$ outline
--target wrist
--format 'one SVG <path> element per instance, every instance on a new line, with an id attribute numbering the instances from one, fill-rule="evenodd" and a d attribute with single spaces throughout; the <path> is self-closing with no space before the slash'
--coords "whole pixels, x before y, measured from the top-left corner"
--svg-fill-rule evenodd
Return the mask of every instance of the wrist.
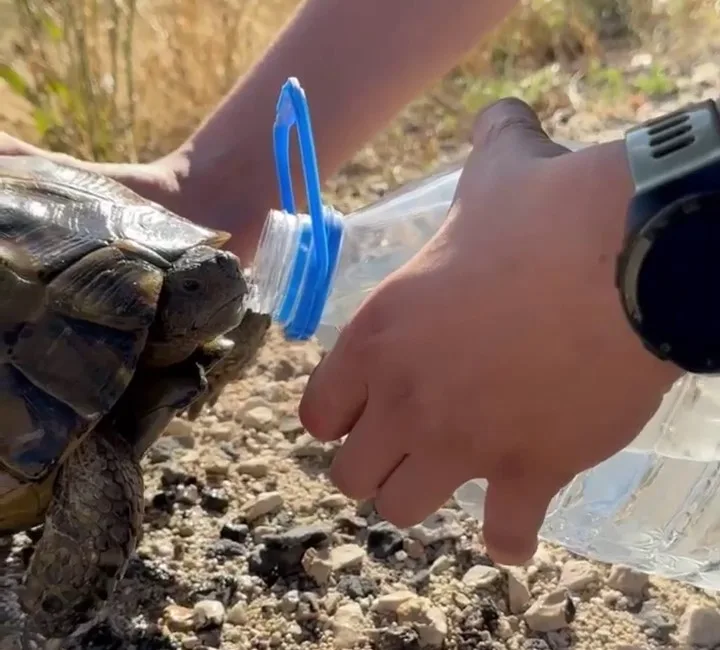
<path id="1" fill-rule="evenodd" d="M 682 376 L 683 371 L 673 364 L 659 360 L 647 350 L 628 322 L 622 308 L 620 296 L 615 285 L 616 261 L 624 245 L 628 209 L 635 190 L 623 139 L 601 144 L 575 155 L 587 154 L 588 158 L 584 182 L 579 184 L 579 190 L 587 193 L 588 214 L 592 215 L 592 236 L 597 241 L 596 255 L 597 263 L 602 270 L 602 281 L 598 288 L 598 300 L 607 307 L 607 327 L 613 330 L 618 350 L 622 354 L 627 366 L 635 368 L 633 374 L 644 384 L 643 389 L 664 393 L 676 379 Z M 600 211 L 592 206 L 604 206 Z"/>

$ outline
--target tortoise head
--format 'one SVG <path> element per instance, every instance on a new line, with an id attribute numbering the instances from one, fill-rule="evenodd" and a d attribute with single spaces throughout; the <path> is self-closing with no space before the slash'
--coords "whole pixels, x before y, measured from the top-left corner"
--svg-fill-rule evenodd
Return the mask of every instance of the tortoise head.
<path id="1" fill-rule="evenodd" d="M 175 261 L 167 272 L 159 302 L 156 324 L 161 340 L 191 342 L 201 344 L 223 334 L 239 325 L 242 319 L 248 288 L 240 261 L 232 252 L 203 245 L 199 245 L 190 249 Z"/>

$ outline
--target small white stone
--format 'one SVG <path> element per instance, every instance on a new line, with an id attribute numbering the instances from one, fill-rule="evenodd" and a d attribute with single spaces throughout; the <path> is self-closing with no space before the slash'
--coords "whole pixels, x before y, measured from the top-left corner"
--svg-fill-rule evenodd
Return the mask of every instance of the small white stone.
<path id="1" fill-rule="evenodd" d="M 559 581 L 559 587 L 565 588 L 574 591 L 580 591 L 586 588 L 591 584 L 599 580 L 599 575 L 597 570 L 590 562 L 582 560 L 569 560 L 563 567 Z"/>
<path id="2" fill-rule="evenodd" d="M 565 589 L 558 589 L 542 597 L 530 606 L 524 615 L 524 619 L 530 629 L 539 632 L 549 632 L 565 628 L 574 620 L 575 608 Z"/>
<path id="3" fill-rule="evenodd" d="M 404 602 L 413 598 L 417 597 L 415 593 L 406 590 L 389 593 L 379 596 L 371 607 L 371 610 L 380 613 L 395 613 Z"/>
<path id="4" fill-rule="evenodd" d="M 508 597 L 510 612 L 514 614 L 518 614 L 523 612 L 529 604 L 531 597 L 527 581 L 521 572 L 515 568 L 508 570 Z"/>
<path id="5" fill-rule="evenodd" d="M 345 544 L 332 549 L 329 556 L 331 567 L 333 571 L 348 570 L 358 568 L 362 565 L 366 555 L 366 551 L 361 547 L 355 544 Z"/>
<path id="6" fill-rule="evenodd" d="M 241 626 L 247 623 L 246 603 L 243 601 L 238 601 L 227 611 L 227 622 L 233 625 Z"/>
<path id="7" fill-rule="evenodd" d="M 284 504 L 284 499 L 281 493 L 276 492 L 263 492 L 258 495 L 251 501 L 245 504 L 242 513 L 245 518 L 251 521 L 275 512 L 281 509 Z"/>
<path id="8" fill-rule="evenodd" d="M 445 614 L 441 609 L 433 605 L 429 599 L 424 597 L 416 597 L 402 602 L 397 611 L 398 623 L 412 626 L 418 633 L 420 644 L 424 647 L 441 647 L 444 643 L 448 630 Z"/>
<path id="9" fill-rule="evenodd" d="M 720 613 L 716 608 L 698 605 L 690 605 L 686 610 L 681 618 L 678 630 L 678 637 L 681 643 L 693 646 L 714 647 L 720 644 Z"/>
<path id="10" fill-rule="evenodd" d="M 627 567 L 616 565 L 612 567 L 607 580 L 607 586 L 633 598 L 642 598 L 649 583 L 649 578 L 647 574 L 639 572 Z"/>
<path id="11" fill-rule="evenodd" d="M 222 626 L 225 620 L 225 608 L 221 602 L 213 600 L 201 600 L 194 605 L 193 612 L 193 621 L 195 630 L 201 630 L 210 627 L 217 627 Z"/>
<path id="12" fill-rule="evenodd" d="M 270 461 L 262 458 L 257 458 L 240 461 L 236 465 L 238 473 L 245 475 L 248 475 L 254 478 L 263 478 L 268 475 L 270 467 Z"/>
<path id="13" fill-rule="evenodd" d="M 270 430 L 275 422 L 275 417 L 272 409 L 267 406 L 257 406 L 245 412 L 243 416 L 243 423 L 248 427 L 261 431 L 266 431 Z"/>
<path id="14" fill-rule="evenodd" d="M 355 602 L 351 602 L 338 607 L 332 619 L 332 626 L 334 638 L 333 640 L 335 648 L 350 648 L 354 647 L 363 640 L 364 636 L 363 631 L 365 627 L 365 619 L 361 606 Z"/>
<path id="15" fill-rule="evenodd" d="M 473 589 L 477 589 L 486 588 L 490 586 L 497 580 L 500 575 L 500 570 L 492 566 L 482 565 L 476 565 L 469 569 L 465 574 L 462 579 L 463 584 Z"/>

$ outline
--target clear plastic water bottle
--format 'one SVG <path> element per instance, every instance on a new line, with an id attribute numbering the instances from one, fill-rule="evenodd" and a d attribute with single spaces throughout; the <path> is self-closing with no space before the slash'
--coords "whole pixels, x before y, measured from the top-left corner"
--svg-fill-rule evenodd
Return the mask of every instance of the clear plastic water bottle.
<path id="1" fill-rule="evenodd" d="M 685 375 L 669 391 L 658 410 L 631 444 L 604 462 L 578 476 L 555 496 L 548 510 L 540 537 L 589 558 L 616 563 L 708 588 L 720 587 L 720 380 Z M 334 345 L 339 329 L 350 320 L 362 301 L 377 284 L 415 255 L 442 225 L 453 198 L 461 170 L 458 166 L 405 186 L 368 207 L 344 217 L 322 203 L 308 110 L 302 88 L 291 78 L 281 92 L 275 130 L 275 149 L 283 209 L 269 214 L 253 266 L 255 310 L 272 314 L 290 339 L 303 340 L 315 336 L 326 350 Z M 297 125 L 310 215 L 295 214 L 288 159 L 290 128 Z M 460 487 L 454 495 L 459 506 L 479 520 L 483 520 L 486 481 L 478 478 Z M 563 143 L 576 150 L 580 145 Z"/>

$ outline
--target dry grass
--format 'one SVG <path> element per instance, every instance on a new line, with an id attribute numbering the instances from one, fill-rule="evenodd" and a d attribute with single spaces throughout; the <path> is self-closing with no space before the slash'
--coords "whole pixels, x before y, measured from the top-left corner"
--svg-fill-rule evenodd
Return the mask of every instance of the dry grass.
<path id="1" fill-rule="evenodd" d="M 9 26 L 0 33 L 1 71 L 11 87 L 1 94 L 4 108 L 0 127 L 51 148 L 94 159 L 113 160 L 146 160 L 168 151 L 182 141 L 239 76 L 256 60 L 299 5 L 300 0 L 0 0 L 0 24 Z M 418 148 L 404 146 L 406 156 L 416 156 L 420 166 L 461 137 L 464 118 L 498 94 L 512 94 L 513 87 L 508 85 L 552 64 L 570 69 L 588 60 L 602 60 L 607 42 L 651 43 L 657 30 L 681 31 L 690 25 L 705 23 L 716 10 L 710 0 L 526 0 L 506 23 L 428 94 L 413 105 L 379 139 L 389 146 L 408 136 L 408 123 L 441 125 L 437 136 Z M 551 93 L 538 92 L 539 109 L 552 110 Z"/>

